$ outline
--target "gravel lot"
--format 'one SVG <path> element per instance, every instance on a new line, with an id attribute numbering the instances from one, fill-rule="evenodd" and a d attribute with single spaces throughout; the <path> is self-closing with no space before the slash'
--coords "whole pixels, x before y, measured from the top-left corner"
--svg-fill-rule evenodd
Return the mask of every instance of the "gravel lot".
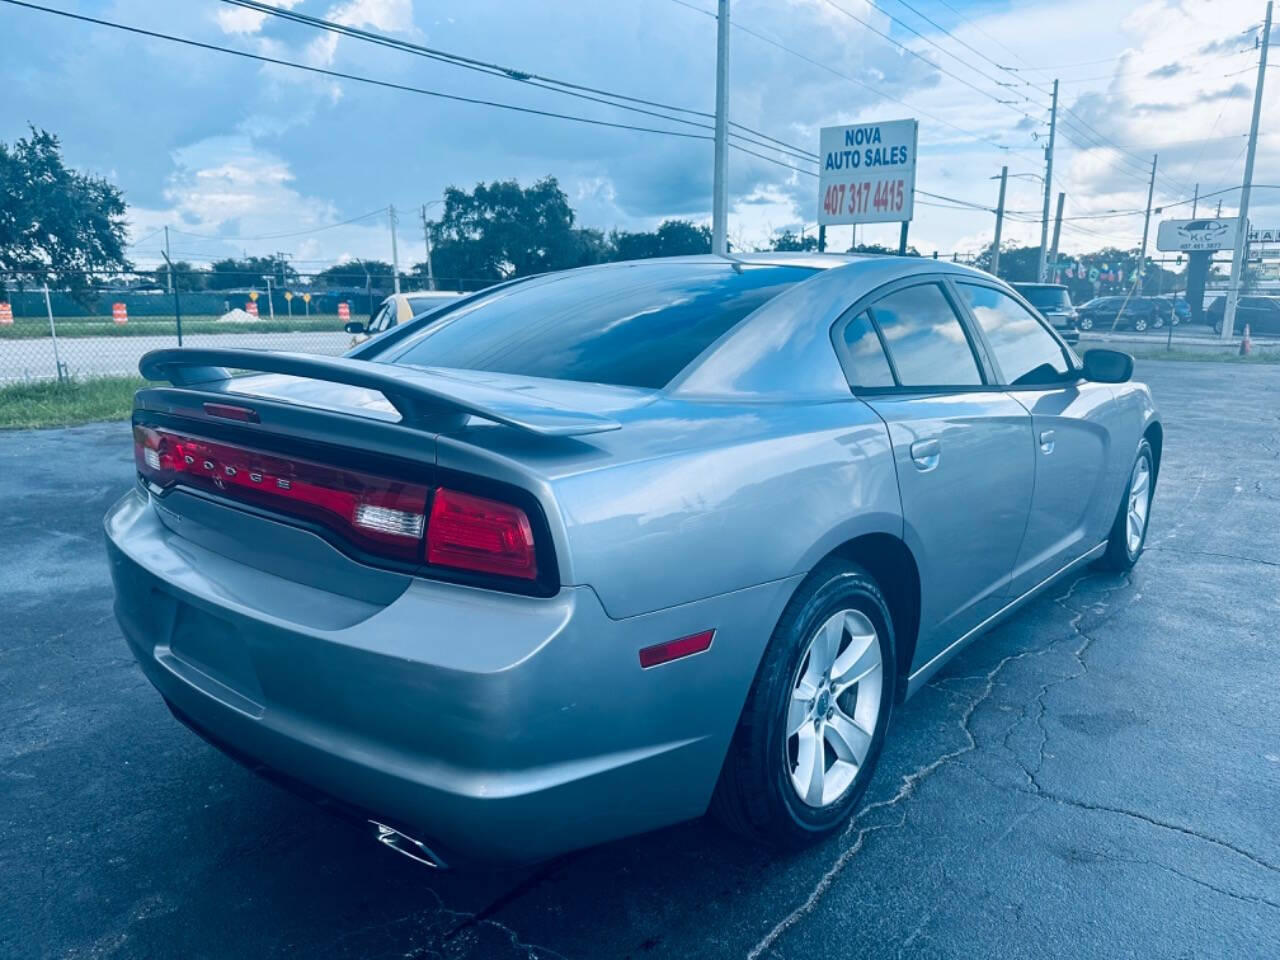
<path id="1" fill-rule="evenodd" d="M 0 956 L 9 957 L 952 957 L 1280 957 L 1280 506 L 1280 367 L 1139 362 L 1165 416 L 1166 447 L 1146 556 L 1127 579 L 1092 572 L 1063 584 L 967 650 L 896 716 L 882 764 L 859 815 L 845 835 L 799 855 L 779 856 L 739 845 L 712 823 L 698 822 L 580 853 L 531 871 L 481 875 L 433 873 L 375 845 L 364 833 L 262 782 L 198 740 L 173 720 L 134 664 L 114 623 L 99 519 L 133 474 L 125 424 L 0 435 L 1 534 L 11 558 L 0 579 Z"/>

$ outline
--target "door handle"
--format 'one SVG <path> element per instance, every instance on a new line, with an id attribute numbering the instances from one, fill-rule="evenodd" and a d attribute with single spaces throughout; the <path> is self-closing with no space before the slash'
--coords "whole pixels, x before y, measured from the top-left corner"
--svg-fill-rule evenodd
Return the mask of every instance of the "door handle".
<path id="1" fill-rule="evenodd" d="M 1055 432 L 1052 430 L 1044 430 L 1039 434 L 1040 447 L 1043 453 L 1047 455 L 1053 452 L 1055 444 Z"/>
<path id="2" fill-rule="evenodd" d="M 933 469 L 937 466 L 940 455 L 940 440 L 935 438 L 914 441 L 910 447 L 911 456 L 917 468 L 922 471 L 928 471 Z"/>

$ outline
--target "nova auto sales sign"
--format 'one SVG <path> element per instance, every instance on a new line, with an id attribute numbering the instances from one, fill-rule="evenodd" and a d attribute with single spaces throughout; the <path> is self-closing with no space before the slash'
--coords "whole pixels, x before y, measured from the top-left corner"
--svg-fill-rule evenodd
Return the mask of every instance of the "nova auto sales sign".
<path id="1" fill-rule="evenodd" d="M 908 221 L 912 219 L 916 162 L 918 123 L 914 119 L 887 122 L 822 128 L 820 135 L 819 224 L 831 225 Z"/>

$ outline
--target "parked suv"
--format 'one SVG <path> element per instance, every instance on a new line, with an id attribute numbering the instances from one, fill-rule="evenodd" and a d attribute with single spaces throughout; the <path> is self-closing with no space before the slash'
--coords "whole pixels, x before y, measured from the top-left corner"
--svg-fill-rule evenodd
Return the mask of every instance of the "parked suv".
<path id="1" fill-rule="evenodd" d="M 1110 330 L 1114 324 L 1117 329 L 1130 328 L 1138 332 L 1142 332 L 1156 325 L 1157 313 L 1156 307 L 1145 297 L 1104 296 L 1095 298 L 1082 305 L 1078 311 L 1078 325 L 1081 330 L 1103 329 Z"/>
<path id="2" fill-rule="evenodd" d="M 1058 330 L 1074 330 L 1077 325 L 1078 312 L 1072 303 L 1068 289 L 1064 285 L 1036 283 L 1014 283 L 1013 287 L 1019 293 L 1043 316 Z"/>
<path id="3" fill-rule="evenodd" d="M 1236 314 L 1233 326 L 1233 334 L 1242 334 L 1246 323 L 1250 328 L 1251 334 L 1265 333 L 1270 334 L 1280 334 L 1280 298 L 1265 296 L 1241 296 L 1238 301 Z M 1207 317 L 1215 332 L 1220 334 L 1223 327 L 1226 298 L 1219 296 L 1208 308 Z"/>

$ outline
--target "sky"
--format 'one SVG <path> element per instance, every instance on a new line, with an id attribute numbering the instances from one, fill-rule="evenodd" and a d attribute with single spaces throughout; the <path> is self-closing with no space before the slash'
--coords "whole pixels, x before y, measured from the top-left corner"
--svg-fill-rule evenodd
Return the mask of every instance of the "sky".
<path id="1" fill-rule="evenodd" d="M 129 202 L 130 256 L 141 266 L 157 265 L 166 224 L 174 258 L 203 263 L 227 255 L 285 253 L 303 274 L 352 257 L 392 259 L 388 206 L 397 210 L 401 267 L 423 259 L 421 208 L 450 187 L 512 177 L 525 184 L 551 174 L 568 194 L 582 227 L 650 229 L 669 216 L 709 223 L 713 153 L 704 115 L 714 109 L 716 0 L 276 0 L 275 6 L 509 68 L 668 105 L 655 110 L 692 124 L 622 110 L 325 31 L 217 0 L 30 0 L 59 10 L 394 84 L 604 121 L 695 134 L 684 137 L 621 129 L 449 100 L 266 64 L 0 3 L 5 95 L 0 100 L 0 141 L 11 142 L 32 124 L 58 134 L 69 164 L 113 180 Z M 909 241 L 924 253 L 973 254 L 991 242 L 1000 168 L 1010 168 L 1004 239 L 1037 244 L 1052 80 L 1061 80 L 1053 190 L 1067 193 L 1061 247 L 1067 254 L 1140 242 L 1152 153 L 1158 154 L 1151 246 L 1159 218 L 1191 216 L 1193 189 L 1209 195 L 1241 183 L 1257 67 L 1263 0 L 732 0 L 729 119 L 807 153 L 816 151 L 821 126 L 918 118 L 917 189 L 964 202 L 964 206 L 918 196 Z M 818 208 L 816 165 L 757 139 L 754 155 L 731 150 L 729 237 L 738 249 L 761 246 L 782 230 L 813 232 Z M 1280 183 L 1280 74 L 1268 69 L 1254 183 Z M 1280 227 L 1280 190 L 1258 189 L 1251 206 L 1254 225 Z M 896 224 L 858 227 L 858 241 L 897 244 Z M 1198 213 L 1235 213 L 1239 190 L 1202 201 Z M 852 227 L 830 229 L 832 249 L 849 245 Z"/>

